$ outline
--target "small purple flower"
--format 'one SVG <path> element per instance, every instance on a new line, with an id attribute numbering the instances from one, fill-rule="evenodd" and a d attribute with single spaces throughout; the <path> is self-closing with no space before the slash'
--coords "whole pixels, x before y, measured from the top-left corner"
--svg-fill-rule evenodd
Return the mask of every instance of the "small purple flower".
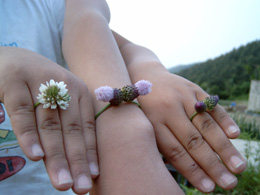
<path id="1" fill-rule="evenodd" d="M 136 89 L 137 88 L 139 96 L 140 95 L 146 95 L 150 93 L 151 91 L 152 83 L 148 81 L 144 80 L 141 80 L 136 83 L 135 84 Z"/>
<path id="2" fill-rule="evenodd" d="M 110 101 L 109 100 L 110 104 L 115 105 L 119 105 L 123 100 L 123 94 L 121 90 L 121 89 L 114 88 L 113 91 L 113 97 Z"/>
<path id="3" fill-rule="evenodd" d="M 207 111 L 206 110 L 206 104 L 202 101 L 197 101 L 195 105 L 195 110 L 199 113 Z"/>
<path id="4" fill-rule="evenodd" d="M 108 86 L 102 86 L 104 87 L 100 87 L 95 90 L 96 99 L 100 101 L 107 102 L 108 102 L 113 99 L 114 95 L 114 89 Z"/>

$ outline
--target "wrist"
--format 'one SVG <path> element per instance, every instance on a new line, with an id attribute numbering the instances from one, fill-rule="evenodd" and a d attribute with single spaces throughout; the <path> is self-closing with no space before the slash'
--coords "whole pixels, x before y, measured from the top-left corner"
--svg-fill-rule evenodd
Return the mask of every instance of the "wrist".
<path id="1" fill-rule="evenodd" d="M 155 78 L 166 73 L 168 74 L 169 73 L 168 71 L 160 62 L 156 61 L 146 61 L 144 62 L 143 62 L 132 64 L 127 65 L 127 68 L 132 82 L 134 82 L 141 79 L 141 78 L 147 80 L 151 81 L 152 83 L 158 79 Z"/>
<path id="2" fill-rule="evenodd" d="M 123 103 L 119 106 L 114 106 L 109 109 L 101 115 L 96 122 L 97 128 L 101 130 L 99 132 L 107 138 L 113 135 L 111 138 L 118 137 L 119 140 L 124 141 L 122 140 L 135 141 L 140 140 L 144 138 L 153 137 L 154 135 L 153 128 L 141 109 L 139 109 L 137 105 L 132 104 L 128 103 Z"/>

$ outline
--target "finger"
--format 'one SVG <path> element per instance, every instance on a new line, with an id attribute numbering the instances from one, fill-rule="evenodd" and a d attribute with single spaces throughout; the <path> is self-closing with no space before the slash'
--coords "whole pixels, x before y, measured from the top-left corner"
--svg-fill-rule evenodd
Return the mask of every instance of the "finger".
<path id="1" fill-rule="evenodd" d="M 162 124 L 157 124 L 159 125 L 155 125 L 155 130 L 158 147 L 160 151 L 167 160 L 170 163 L 186 178 L 187 178 L 192 185 L 201 191 L 205 193 L 208 193 L 213 191 L 215 187 L 215 183 L 212 180 L 200 167 L 191 157 L 185 149 L 174 136 L 171 132 L 166 126 Z"/>
<path id="2" fill-rule="evenodd" d="M 216 121 L 229 138 L 233 139 L 238 137 L 240 134 L 240 130 L 236 123 L 230 117 L 223 107 L 222 107 L 219 105 L 218 105 L 210 112 L 209 113 Z M 197 95 L 198 100 L 203 100 L 207 97 L 209 97 L 209 95 L 202 90 L 203 91 L 198 92 Z M 194 104 L 195 106 L 195 103 Z M 195 110 L 194 111 L 195 113 Z"/>
<path id="3" fill-rule="evenodd" d="M 240 130 L 236 123 L 231 118 L 225 110 L 224 108 L 218 105 L 209 113 L 211 115 L 223 130 L 229 138 L 233 139 L 238 137 L 240 134 Z"/>
<path id="4" fill-rule="evenodd" d="M 223 108 L 219 104 L 211 111 L 199 114 L 191 121 L 195 124 L 196 128 L 200 130 L 203 136 L 223 161 L 233 173 L 240 173 L 245 170 L 246 166 L 246 160 L 242 156 L 236 149 L 229 140 L 226 136 L 234 138 L 237 137 L 240 133 L 239 127 L 236 124 L 229 116 Z M 188 113 L 195 112 L 195 110 L 191 111 L 191 106 L 186 109 Z M 202 96 L 198 98 L 203 98 Z M 214 139 L 211 138 L 214 137 Z"/>
<path id="5" fill-rule="evenodd" d="M 194 126 L 191 122 L 186 113 L 181 106 L 177 109 L 179 113 L 175 115 L 175 121 L 181 121 L 181 123 L 176 123 L 168 118 L 168 125 L 170 129 L 174 131 L 174 129 L 181 130 L 181 133 L 173 132 L 177 138 L 188 152 L 191 156 L 209 176 L 222 188 L 226 189 L 230 189 L 234 188 L 237 182 L 236 177 L 232 175 L 219 159 L 215 153 L 209 145 L 203 138 L 199 131 Z M 198 117 L 196 115 L 195 119 Z"/>
<path id="6" fill-rule="evenodd" d="M 84 95 L 83 95 L 79 102 L 80 108 L 81 118 L 83 130 L 83 134 L 85 141 L 87 153 L 87 157 L 89 165 L 91 175 L 93 179 L 97 177 L 99 174 L 99 170 L 97 154 L 96 141 L 95 121 L 94 116 L 94 110 L 93 105 L 90 99 Z M 88 91 L 85 91 L 84 94 L 88 94 Z"/>
<path id="7" fill-rule="evenodd" d="M 9 87 L 6 91 L 4 95 L 4 103 L 11 120 L 12 127 L 17 139 L 20 146 L 23 151 L 28 158 L 34 161 L 42 159 L 44 153 L 40 143 L 39 137 L 37 129 L 34 106 L 30 91 L 28 87 L 24 82 L 19 80 L 19 81 L 8 86 Z M 14 94 L 15 91 L 15 96 Z"/>
<path id="8" fill-rule="evenodd" d="M 73 182 L 69 167 L 65 153 L 64 149 L 63 138 L 59 116 L 58 110 L 56 109 L 54 110 L 49 108 L 45 109 L 40 104 L 36 109 L 36 113 L 38 129 L 41 141 L 45 154 L 44 162 L 48 173 L 52 183 L 55 188 L 59 190 L 67 190 L 73 186 Z"/>
<path id="9" fill-rule="evenodd" d="M 83 135 L 83 130 L 80 113 L 78 98 L 77 94 L 71 92 L 71 97 L 70 106 L 65 110 L 60 109 L 60 114 L 62 126 L 66 155 L 69 162 L 70 168 L 73 178 L 74 182 L 73 189 L 76 193 L 84 194 L 88 192 L 92 187 L 92 183 L 88 164 L 87 157 L 85 142 Z"/>
<path id="10" fill-rule="evenodd" d="M 226 135 L 222 130 L 221 128 L 215 121 L 208 113 L 204 113 L 194 118 L 192 122 L 201 133 L 204 138 L 210 145 L 213 149 L 219 156 L 222 160 L 233 173 L 240 173 L 245 170 L 246 166 L 246 162 L 244 158 L 242 156 L 236 149 L 230 141 L 226 136 Z M 214 137 L 214 139 L 211 138 Z"/>

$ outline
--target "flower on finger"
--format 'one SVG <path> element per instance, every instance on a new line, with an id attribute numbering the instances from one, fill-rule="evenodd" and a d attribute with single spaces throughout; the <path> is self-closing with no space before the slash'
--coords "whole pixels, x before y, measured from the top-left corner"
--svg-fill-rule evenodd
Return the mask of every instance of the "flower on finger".
<path id="1" fill-rule="evenodd" d="M 207 111 L 206 110 L 206 104 L 202 101 L 197 101 L 195 105 L 195 110 L 199 113 Z"/>
<path id="2" fill-rule="evenodd" d="M 51 82 L 46 82 L 46 85 L 42 84 L 41 83 L 40 89 L 39 87 L 40 92 L 37 97 L 37 98 L 39 101 L 39 103 L 43 104 L 43 108 L 47 108 L 56 109 L 58 105 L 61 109 L 62 109 L 66 110 L 69 106 L 69 101 L 71 100 L 71 96 L 68 93 L 68 89 L 65 87 L 67 86 L 63 81 L 59 82 L 55 82 L 52 78 L 50 81 Z"/>
<path id="3" fill-rule="evenodd" d="M 212 111 L 213 109 L 217 104 L 219 100 L 219 97 L 216 95 L 209 95 L 211 96 L 206 98 L 202 101 L 206 104 L 206 110 L 208 111 Z"/>

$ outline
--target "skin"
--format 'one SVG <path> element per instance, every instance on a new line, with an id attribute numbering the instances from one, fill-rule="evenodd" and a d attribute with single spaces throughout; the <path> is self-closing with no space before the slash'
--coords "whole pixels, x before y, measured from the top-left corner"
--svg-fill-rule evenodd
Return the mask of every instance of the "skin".
<path id="1" fill-rule="evenodd" d="M 89 92 L 84 82 L 57 64 L 40 55 L 25 49 L 10 47 L 0 47 L 0 59 L 1 63 L 0 70 L 0 99 L 5 105 L 12 124 L 13 129 L 21 148 L 29 159 L 36 161 L 43 159 L 51 181 L 54 187 L 59 190 L 67 190 L 73 187 L 74 191 L 78 193 L 89 190 L 91 184 L 85 189 L 87 185 L 79 188 L 78 177 L 84 175 L 89 178 L 91 183 L 91 175 L 94 179 L 98 174 L 98 172 L 90 173 L 89 164 L 93 164 L 97 165 L 97 162 L 94 114 L 93 106 Z M 40 105 L 34 110 L 34 104 L 38 101 L 36 98 L 39 91 L 40 84 L 50 80 L 51 79 L 58 81 L 64 81 L 67 85 L 71 98 L 70 105 L 67 110 L 55 109 L 57 110 L 45 109 Z"/>
<path id="2" fill-rule="evenodd" d="M 96 120 L 97 134 L 97 144 L 100 166 L 100 175 L 95 181 L 93 191 L 90 193 L 97 194 L 161 194 L 184 194 L 167 170 L 157 149 L 153 128 L 151 124 L 142 111 L 134 104 L 128 104 L 124 103 L 116 107 L 112 107 L 107 110 Z M 110 17 L 108 8 L 105 1 L 99 0 L 94 1 L 70 0 L 66 1 L 67 6 L 65 18 L 64 33 L 63 50 L 71 71 L 87 83 L 91 94 L 95 100 L 94 89 L 106 85 L 119 88 L 123 86 L 131 83 L 127 70 L 114 37 L 108 25 Z M 100 102 L 94 100 L 95 114 L 107 103 Z M 69 18 L 70 22 L 66 19 Z"/>
<path id="3" fill-rule="evenodd" d="M 58 65 L 35 53 L 20 48 L 0 48 L 1 65 L 0 70 L 0 100 L 4 103 L 11 118 L 13 128 L 22 149 L 31 160 L 37 160 L 44 159 L 47 171 L 54 187 L 60 190 L 66 190 L 72 187 L 75 193 L 82 194 L 89 192 L 92 186 L 90 179 L 97 176 L 98 172 L 90 174 L 88 163 L 97 165 L 94 120 L 94 114 L 107 104 L 96 101 L 93 93 L 95 88 L 106 85 L 119 88 L 123 86 L 142 79 L 150 80 L 153 84 L 153 93 L 138 99 L 142 106 L 144 113 L 135 105 L 129 104 L 123 104 L 118 107 L 113 107 L 104 112 L 96 121 L 100 167 L 101 173 L 96 181 L 92 192 L 99 194 L 120 194 L 124 193 L 147 194 L 179 194 L 183 193 L 165 167 L 155 143 L 157 142 L 160 151 L 195 187 L 204 192 L 209 192 L 213 190 L 216 183 L 225 189 L 233 189 L 238 181 L 231 173 L 241 173 L 246 167 L 245 161 L 227 138 L 236 138 L 239 134 L 239 129 L 219 105 L 211 113 L 204 113 L 196 116 L 192 122 L 188 119 L 194 112 L 194 105 L 197 100 L 202 100 L 209 95 L 194 84 L 180 77 L 170 74 L 161 64 L 157 57 L 149 50 L 134 44 L 109 29 L 108 25 L 110 17 L 109 9 L 103 0 L 67 0 L 64 26 L 63 51 L 72 73 L 65 70 Z M 30 94 L 38 94 L 40 84 L 50 80 L 64 81 L 72 97 L 68 110 L 47 110 L 40 107 L 32 108 L 37 99 Z M 59 173 L 63 173 L 63 181 L 59 184 L 58 177 Z M 226 166 L 221 163 L 214 152 L 217 153 Z M 17 91 L 16 96 L 13 96 L 13 91 Z M 235 130 L 230 132 L 230 127 Z M 88 85 L 89 90 L 84 83 Z"/>
<path id="4" fill-rule="evenodd" d="M 240 132 L 239 128 L 222 107 L 218 105 L 210 112 L 205 112 L 197 115 L 191 122 L 190 118 L 195 111 L 194 106 L 197 101 L 202 100 L 209 96 L 208 94 L 195 84 L 183 78 L 168 72 L 163 66 L 153 52 L 146 48 L 134 44 L 115 32 L 113 32 L 125 62 L 132 81 L 135 82 L 141 79 L 146 79 L 153 83 L 152 92 L 150 96 L 137 98 L 146 115 L 152 123 L 155 130 L 157 143 L 160 151 L 169 162 L 197 188 L 203 192 L 212 192 L 216 182 L 222 189 L 231 189 L 235 187 L 237 183 L 237 178 L 231 173 L 240 173 L 244 171 L 246 167 L 246 161 L 228 139 L 239 137 Z"/>

